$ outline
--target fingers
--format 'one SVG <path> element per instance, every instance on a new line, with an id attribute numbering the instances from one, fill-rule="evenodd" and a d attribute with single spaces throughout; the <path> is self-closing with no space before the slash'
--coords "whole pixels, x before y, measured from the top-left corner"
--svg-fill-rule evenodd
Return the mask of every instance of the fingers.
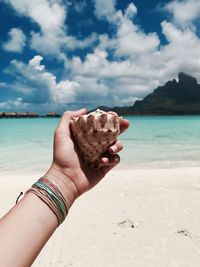
<path id="1" fill-rule="evenodd" d="M 121 134 L 126 130 L 128 129 L 129 125 L 129 121 L 126 119 L 122 119 L 124 118 L 120 119 L 120 134 Z"/>
<path id="2" fill-rule="evenodd" d="M 65 111 L 62 116 L 59 124 L 57 128 L 57 131 L 67 133 L 69 134 L 69 126 L 70 122 L 73 117 L 77 117 L 83 115 L 87 113 L 87 111 L 84 107 L 84 109 L 82 109 L 75 111 Z"/>
<path id="3" fill-rule="evenodd" d="M 104 176 L 120 162 L 120 158 L 119 155 L 115 155 L 111 156 L 111 154 L 109 157 L 105 158 L 102 157 L 101 160 L 101 164 L 100 162 L 101 166 L 100 169 L 103 175 Z"/>
<path id="4" fill-rule="evenodd" d="M 123 147 L 122 143 L 118 140 L 117 140 L 114 145 L 113 145 L 108 148 L 108 152 L 103 155 L 100 159 L 100 163 L 99 161 L 100 166 L 110 166 L 114 165 L 114 166 L 120 162 L 120 158 L 118 154 L 123 148 Z"/>
<path id="5" fill-rule="evenodd" d="M 118 140 L 117 140 L 114 145 L 113 145 L 108 148 L 108 152 L 112 155 L 114 155 L 120 152 L 123 148 L 123 147 L 122 143 Z"/>
<path id="6" fill-rule="evenodd" d="M 108 155 L 101 158 L 100 161 L 101 166 L 105 165 L 106 166 L 110 166 L 118 164 L 120 162 L 120 158 L 119 155 L 115 154 L 117 155 Z"/>
<path id="7" fill-rule="evenodd" d="M 120 162 L 120 158 L 118 154 L 123 148 L 123 146 L 122 144 L 118 139 L 113 145 L 109 147 L 107 153 L 103 154 L 99 161 L 100 166 L 106 166 L 118 164 Z"/>

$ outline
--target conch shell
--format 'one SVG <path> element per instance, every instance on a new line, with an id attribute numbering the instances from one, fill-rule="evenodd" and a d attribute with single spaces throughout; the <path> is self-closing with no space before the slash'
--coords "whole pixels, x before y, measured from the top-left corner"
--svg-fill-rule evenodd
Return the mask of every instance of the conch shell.
<path id="1" fill-rule="evenodd" d="M 103 153 L 105 153 L 110 145 L 112 145 L 116 140 L 120 132 L 120 118 L 117 114 L 113 113 L 105 112 L 99 109 L 86 115 L 83 115 L 79 117 L 74 117 L 71 121 L 71 128 L 74 139 L 79 151 L 82 158 L 85 162 L 94 167 L 99 167 L 99 160 Z"/>

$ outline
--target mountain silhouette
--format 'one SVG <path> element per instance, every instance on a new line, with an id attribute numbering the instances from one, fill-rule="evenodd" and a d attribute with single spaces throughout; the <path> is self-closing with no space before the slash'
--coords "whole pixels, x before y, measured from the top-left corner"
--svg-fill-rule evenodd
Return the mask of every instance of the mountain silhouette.
<path id="1" fill-rule="evenodd" d="M 133 106 L 125 107 L 115 107 L 113 110 L 121 115 L 200 115 L 200 86 L 195 78 L 182 72 L 178 76 L 178 82 L 174 78 L 172 81 L 168 81 L 164 86 L 160 86 L 156 89 L 151 94 L 147 95 L 144 99 L 140 101 L 136 101 Z M 109 108 L 105 107 L 99 107 L 105 110 L 109 110 Z"/>
<path id="2" fill-rule="evenodd" d="M 134 113 L 139 114 L 155 114 L 166 115 L 175 114 L 179 115 L 184 114 L 200 114 L 200 85 L 198 84 L 196 79 L 184 73 L 180 73 L 178 76 L 178 82 L 175 80 L 169 81 L 163 86 L 159 86 L 153 93 L 148 95 L 141 101 L 136 101 L 133 107 Z"/>

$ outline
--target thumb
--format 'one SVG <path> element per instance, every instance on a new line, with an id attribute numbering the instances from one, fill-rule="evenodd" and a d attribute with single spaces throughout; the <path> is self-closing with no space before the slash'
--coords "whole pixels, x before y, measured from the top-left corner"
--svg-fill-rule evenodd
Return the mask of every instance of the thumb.
<path id="1" fill-rule="evenodd" d="M 69 128 L 70 122 L 73 117 L 78 117 L 87 113 L 87 110 L 84 108 L 79 110 L 73 111 L 65 111 L 62 116 L 59 124 L 57 128 L 58 131 L 60 132 L 64 132 L 66 135 L 66 133 L 69 134 L 70 132 Z"/>

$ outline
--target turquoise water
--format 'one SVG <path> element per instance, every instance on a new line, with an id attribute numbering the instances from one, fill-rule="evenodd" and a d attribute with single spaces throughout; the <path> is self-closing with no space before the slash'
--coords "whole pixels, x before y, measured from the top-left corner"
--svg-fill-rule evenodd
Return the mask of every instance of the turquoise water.
<path id="1" fill-rule="evenodd" d="M 125 164 L 129 165 L 134 165 L 135 168 L 147 167 L 154 168 L 168 168 L 175 167 L 196 166 L 200 166 L 200 116 L 149 116 L 147 117 L 128 117 L 131 125 L 130 129 L 124 134 L 121 139 L 125 145 L 125 149 L 122 153 L 122 158 Z"/>
<path id="2" fill-rule="evenodd" d="M 170 117 L 166 116 L 148 117 L 141 117 L 127 117 L 130 122 L 130 126 L 127 132 L 123 134 L 120 138 L 124 145 L 124 149 L 121 153 L 121 167 L 148 168 L 166 168 L 192 166 L 200 166 L 200 116 L 176 116 Z M 21 174 L 42 171 L 46 171 L 52 160 L 52 143 L 54 130 L 60 119 L 49 119 L 42 118 L 38 119 L 0 119 L 0 169 L 1 173 L 13 174 L 14 173 Z"/>

